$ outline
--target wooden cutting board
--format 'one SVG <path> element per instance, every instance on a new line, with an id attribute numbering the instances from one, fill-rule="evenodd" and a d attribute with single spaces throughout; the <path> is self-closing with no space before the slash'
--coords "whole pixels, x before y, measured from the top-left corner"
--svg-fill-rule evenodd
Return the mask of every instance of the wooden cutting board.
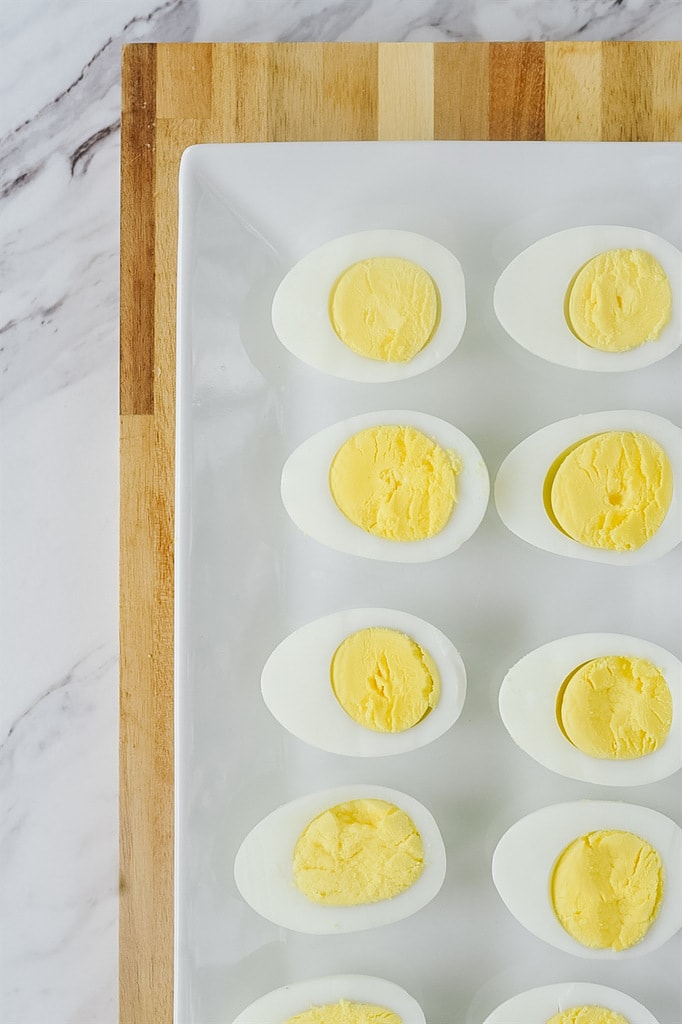
<path id="1" fill-rule="evenodd" d="M 430 139 L 664 141 L 682 139 L 682 44 L 669 42 L 625 43 L 568 43 L 500 44 L 134 44 L 123 48 L 121 189 L 121 336 L 120 411 L 121 415 L 120 708 L 120 1020 L 126 1024 L 153 1024 L 172 1021 L 173 969 L 173 574 L 175 303 L 178 162 L 184 148 L 199 142 Z"/>

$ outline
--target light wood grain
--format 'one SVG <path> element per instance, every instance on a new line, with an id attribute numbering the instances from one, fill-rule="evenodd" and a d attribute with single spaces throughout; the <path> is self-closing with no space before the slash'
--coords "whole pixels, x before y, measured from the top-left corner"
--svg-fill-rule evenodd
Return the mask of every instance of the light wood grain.
<path id="1" fill-rule="evenodd" d="M 156 47 L 156 73 L 155 107 L 157 117 L 179 121 L 190 119 L 210 120 L 213 115 L 212 60 L 214 49 L 210 44 L 194 44 L 191 60 L 176 61 L 177 44 L 169 43 L 158 43 Z"/>
<path id="2" fill-rule="evenodd" d="M 263 48 L 231 44 L 215 44 L 212 49 L 212 117 L 201 137 L 204 142 L 209 135 L 211 141 L 237 142 L 246 140 L 257 142 L 268 141 L 269 126 L 268 97 L 272 79 L 268 59 L 263 59 Z"/>
<path id="3" fill-rule="evenodd" d="M 172 574 L 172 552 L 168 551 L 166 517 L 172 514 L 172 501 L 163 477 L 162 459 L 168 454 L 164 443 L 159 447 L 159 431 L 154 415 L 125 415 L 121 424 L 121 592 L 120 631 L 121 635 L 120 738 L 120 1017 L 126 1022 L 171 1020 L 173 907 L 172 888 L 173 797 L 172 730 L 172 673 L 168 667 L 172 622 L 166 602 L 158 600 L 160 589 Z"/>
<path id="4" fill-rule="evenodd" d="M 645 141 L 655 138 L 672 141 L 682 139 L 682 44 L 659 44 L 643 47 L 639 43 L 602 43 L 602 81 L 601 104 L 602 138 L 607 141 Z"/>
<path id="5" fill-rule="evenodd" d="M 549 45 L 545 47 L 545 69 L 546 89 L 545 112 L 545 139 L 555 141 L 587 141 L 602 138 L 602 44 L 597 42 L 579 43 L 568 42 Z"/>
<path id="6" fill-rule="evenodd" d="M 455 45 L 438 43 L 434 47 L 434 138 L 439 139 L 483 140 L 489 138 L 489 43 L 464 43 Z"/>
<path id="7" fill-rule="evenodd" d="M 198 142 L 401 138 L 659 140 L 682 138 L 682 47 L 677 43 L 431 44 L 134 44 L 123 53 L 121 204 L 121 482 L 120 975 L 120 1018 L 123 1024 L 168 1024 L 172 1018 L 173 964 L 173 483 L 177 189 L 178 164 L 184 147 Z"/>
<path id="8" fill-rule="evenodd" d="M 434 138 L 434 52 L 432 44 L 410 44 L 388 43 L 379 45 L 378 58 L 378 108 L 377 135 L 380 140 L 426 140 Z"/>

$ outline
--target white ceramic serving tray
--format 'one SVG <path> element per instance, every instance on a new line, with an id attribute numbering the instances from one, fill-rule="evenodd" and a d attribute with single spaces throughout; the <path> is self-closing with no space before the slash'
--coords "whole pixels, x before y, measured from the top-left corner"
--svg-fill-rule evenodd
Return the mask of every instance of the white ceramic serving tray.
<path id="1" fill-rule="evenodd" d="M 611 223 L 644 227 L 681 246 L 680 147 L 670 144 L 403 143 L 200 145 L 184 153 L 180 177 L 176 543 L 176 774 L 175 975 L 177 1024 L 229 1024 L 253 999 L 290 981 L 336 973 L 374 974 L 398 982 L 422 1004 L 429 1024 L 479 1024 L 497 1004 L 526 988 L 567 980 L 596 981 L 625 991 L 646 1005 L 662 1023 L 679 1020 L 679 935 L 654 954 L 617 963 L 576 959 L 531 936 L 513 919 L 494 890 L 489 863 L 499 837 L 516 819 L 549 803 L 586 798 L 623 799 L 678 816 L 679 778 L 631 789 L 603 789 L 553 775 L 513 745 L 499 718 L 496 693 L 508 668 L 531 649 L 565 634 L 601 631 L 640 635 L 678 654 L 680 548 L 656 562 L 626 569 L 559 557 L 530 547 L 503 528 L 491 503 L 480 530 L 459 551 L 439 562 L 411 565 L 371 562 L 328 550 L 298 532 L 286 516 L 279 495 L 280 470 L 289 452 L 312 433 L 342 418 L 377 409 L 414 408 L 450 420 L 474 440 L 494 476 L 504 456 L 526 435 L 555 419 L 601 409 L 644 408 L 678 421 L 682 349 L 653 366 L 631 373 L 593 374 L 565 369 L 535 358 L 506 336 L 492 312 L 493 283 L 509 260 L 538 237 L 576 224 Z M 324 937 L 293 934 L 262 919 L 242 901 L 233 882 L 233 858 L 246 832 L 277 805 L 322 787 L 360 782 L 389 786 L 413 794 L 432 811 L 443 833 L 450 863 L 440 896 L 413 918 L 373 931 Z M 468 692 L 463 714 L 451 731 L 427 748 L 391 758 L 355 760 L 317 751 L 285 732 L 266 709 L 259 692 L 260 669 L 279 640 L 311 619 L 345 608 L 373 605 L 398 608 L 425 618 L 451 637 L 467 664 Z M 367 386 L 333 379 L 300 363 L 280 345 L 270 325 L 271 296 L 287 269 L 314 246 L 343 233 L 384 226 L 422 232 L 453 249 L 466 276 L 468 320 L 461 346 L 443 365 L 406 382 Z"/>

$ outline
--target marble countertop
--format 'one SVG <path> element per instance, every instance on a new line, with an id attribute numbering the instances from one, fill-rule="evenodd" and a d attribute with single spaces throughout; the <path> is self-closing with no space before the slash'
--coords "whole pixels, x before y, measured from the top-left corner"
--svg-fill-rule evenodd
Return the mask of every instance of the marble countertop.
<path id="1" fill-rule="evenodd" d="M 3 484 L 1 654 L 2 663 L 1 746 L 2 838 L 0 877 L 3 914 L 0 1013 L 7 1024 L 111 1024 L 117 1017 L 117 805 L 118 251 L 119 73 L 121 44 L 132 41 L 249 40 L 368 40 L 673 39 L 681 34 L 677 0 L 447 0 L 232 0 L 228 5 L 216 0 L 128 0 L 96 5 L 79 0 L 9 0 L 2 10 L 1 207 L 4 244 L 0 361 L 2 370 L 0 476 Z"/>

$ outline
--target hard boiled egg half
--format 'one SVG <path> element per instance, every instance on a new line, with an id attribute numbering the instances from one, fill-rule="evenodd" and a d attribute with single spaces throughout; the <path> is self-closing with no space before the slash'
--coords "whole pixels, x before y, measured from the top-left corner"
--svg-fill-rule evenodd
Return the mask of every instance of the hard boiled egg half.
<path id="1" fill-rule="evenodd" d="M 566 1024 L 570 1022 L 590 1024 L 658 1024 L 653 1015 L 635 999 L 620 991 L 598 984 L 579 982 L 565 982 L 544 986 L 523 992 L 505 1001 L 484 1020 L 483 1024 Z M 575 1010 L 592 1008 L 595 1012 L 590 1016 L 585 1012 L 580 1016 L 570 1014 Z M 596 1007 L 603 1011 L 601 1017 L 596 1011 Z"/>
<path id="2" fill-rule="evenodd" d="M 559 638 L 532 651 L 515 664 L 505 676 L 499 695 L 500 715 L 510 735 L 517 745 L 542 765 L 563 776 L 600 785 L 624 786 L 651 783 L 667 777 L 682 767 L 682 663 L 668 651 L 648 641 L 635 637 L 606 633 L 590 633 Z"/>
<path id="3" fill-rule="evenodd" d="M 501 519 L 512 533 L 544 550 L 567 556 L 617 565 L 632 565 L 650 561 L 672 550 L 682 540 L 682 518 L 680 514 L 680 483 L 682 479 L 682 430 L 667 419 L 645 411 L 629 410 L 592 413 L 561 420 L 541 429 L 520 443 L 505 459 L 497 474 L 494 491 L 495 503 Z"/>
<path id="4" fill-rule="evenodd" d="M 489 498 L 489 477 L 483 458 L 473 442 L 452 424 L 420 411 L 391 410 L 360 415 L 334 424 L 303 442 L 290 456 L 282 471 L 281 492 L 284 505 L 293 522 L 306 534 L 336 550 L 379 560 L 410 563 L 430 561 L 452 553 L 476 531 L 484 515 Z"/>
<path id="5" fill-rule="evenodd" d="M 363 608 L 339 612 L 306 624 L 282 641 L 270 656 L 263 669 L 261 683 L 263 698 L 273 716 L 292 734 L 318 748 L 332 753 L 368 757 L 402 753 L 424 746 L 447 731 L 460 716 L 466 693 L 466 673 L 462 658 L 450 640 L 434 626 L 413 615 L 393 609 Z"/>
<path id="6" fill-rule="evenodd" d="M 494 308 L 499 321 L 512 338 L 531 353 L 556 364 L 581 370 L 608 371 L 630 370 L 651 365 L 673 352 L 682 342 L 682 254 L 673 245 L 651 232 L 635 228 L 612 226 L 573 227 L 541 239 L 519 254 L 505 269 L 494 288 Z"/>
<path id="7" fill-rule="evenodd" d="M 437 825 L 429 811 L 416 798 L 386 787 L 356 784 L 316 792 L 281 806 L 256 825 L 240 846 L 233 866 L 236 886 L 247 903 L 263 917 L 284 928 L 311 934 L 335 934 L 363 930 L 399 921 L 423 908 L 436 896 L 444 881 L 446 866 L 445 847 Z"/>
<path id="8" fill-rule="evenodd" d="M 232 1024 L 313 1024 L 320 1019 L 319 1009 L 332 1008 L 328 1012 L 331 1020 L 331 1010 L 337 1008 L 338 1020 L 343 1020 L 339 1004 L 351 1004 L 362 1024 L 426 1024 L 424 1014 L 416 1001 L 400 986 L 384 979 L 365 975 L 334 975 L 289 984 L 268 993 L 255 1001 L 238 1016 Z M 307 1015 L 314 1008 L 318 1009 L 318 1016 Z M 352 1019 L 350 1008 L 345 1019 Z M 357 1010 L 358 1003 L 365 1012 Z"/>
<path id="9" fill-rule="evenodd" d="M 621 960 L 653 951 L 674 935 L 682 924 L 682 902 L 681 831 L 674 821 L 651 808 L 615 802 L 589 800 L 548 806 L 520 820 L 502 836 L 493 854 L 492 869 L 494 883 L 504 903 L 516 919 L 533 934 L 556 948 L 580 957 Z"/>
<path id="10" fill-rule="evenodd" d="M 413 377 L 440 364 L 459 345 L 466 322 L 465 284 L 461 264 L 449 250 L 427 237 L 403 230 L 372 230 L 336 238 L 309 253 L 290 270 L 277 289 L 272 306 L 272 326 L 283 345 L 306 364 L 340 378 L 360 382 L 388 382 Z"/>

